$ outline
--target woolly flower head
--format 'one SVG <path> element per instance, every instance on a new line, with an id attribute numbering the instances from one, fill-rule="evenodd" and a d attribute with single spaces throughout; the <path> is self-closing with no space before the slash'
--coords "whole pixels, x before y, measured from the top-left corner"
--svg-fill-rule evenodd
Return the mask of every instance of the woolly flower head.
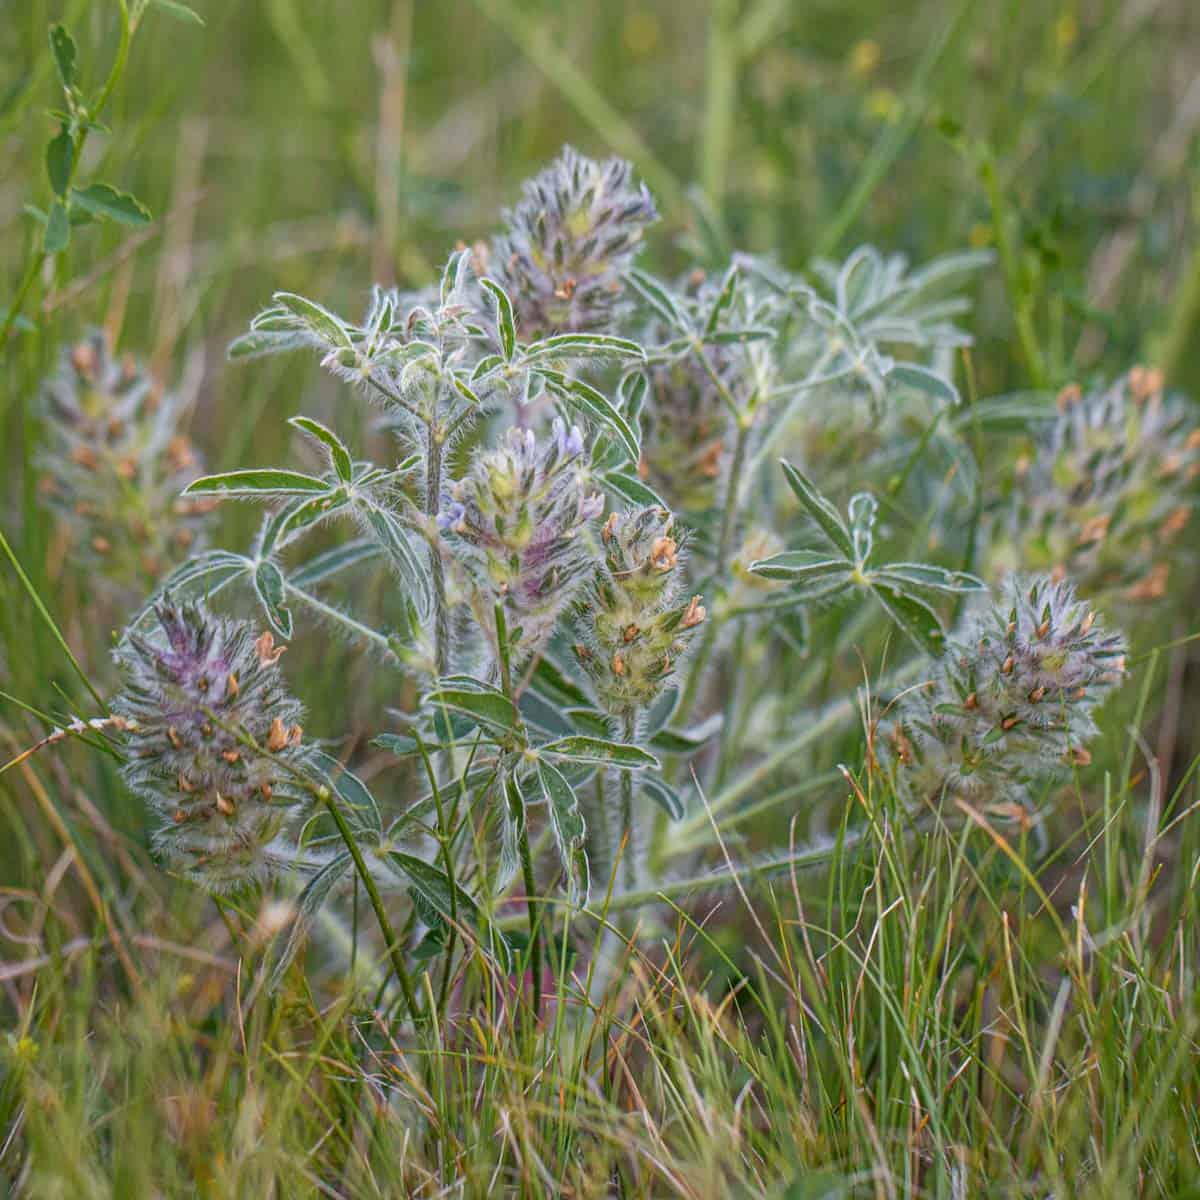
<path id="1" fill-rule="evenodd" d="M 729 304 L 719 307 L 726 276 L 695 272 L 677 289 L 677 300 L 697 328 L 704 328 L 714 308 L 719 309 L 717 327 L 703 347 L 703 359 L 692 346 L 680 355 L 655 362 L 649 373 L 651 387 L 646 406 L 648 428 L 644 445 L 644 468 L 652 484 L 679 510 L 698 514 L 710 510 L 719 497 L 730 466 L 735 440 L 734 412 L 747 413 L 761 406 L 778 380 L 775 344 L 769 337 L 742 342 L 719 340 L 722 335 L 736 338 L 736 331 L 770 329 L 775 319 L 771 302 L 742 270 Z M 666 344 L 678 335 L 655 321 L 644 333 L 648 344 Z"/>
<path id="2" fill-rule="evenodd" d="M 903 696 L 882 731 L 877 745 L 881 758 L 893 765 L 901 791 L 918 800 L 936 799 L 944 793 L 988 801 L 1021 797 L 1025 786 L 1072 763 L 1083 765 L 1090 759 L 1086 746 L 1097 732 L 1093 713 L 1124 676 L 1125 637 L 1105 629 L 1087 604 L 1077 599 L 1072 585 L 1043 576 L 1031 579 L 1009 578 L 998 601 L 977 612 L 949 642 L 930 683 Z"/>
<path id="3" fill-rule="evenodd" d="M 171 395 L 163 395 L 146 372 L 133 359 L 115 359 L 104 334 L 96 331 L 65 353 L 59 373 L 45 387 L 43 407 L 46 424 L 45 445 L 38 459 L 42 469 L 41 496 L 57 512 L 70 535 L 77 560 L 97 569 L 100 576 L 137 591 L 200 545 L 214 501 L 179 498 L 179 492 L 201 472 L 198 457 L 180 427 L 180 405 Z"/>
<path id="4" fill-rule="evenodd" d="M 290 815 L 305 796 L 284 764 L 301 770 L 311 763 L 312 751 L 302 742 L 301 706 L 287 691 L 277 662 L 285 647 L 275 646 L 270 632 L 257 637 L 249 623 L 215 616 L 200 606 L 175 604 L 168 596 L 155 610 L 160 627 L 149 637 L 130 632 L 115 655 L 124 677 L 124 689 L 113 708 L 129 725 L 128 757 L 123 769 L 124 780 L 160 820 L 152 840 L 167 864 L 214 892 L 227 892 L 271 876 L 287 857 L 282 838 Z"/>
<path id="5" fill-rule="evenodd" d="M 672 678 L 679 660 L 706 613 L 699 595 L 677 604 L 683 580 L 683 567 L 672 514 L 659 506 L 610 516 L 603 529 L 604 561 L 577 622 L 580 639 L 575 648 L 576 656 L 592 681 L 600 702 L 611 714 L 627 714 L 649 706 Z"/>
<path id="6" fill-rule="evenodd" d="M 1190 524 L 1200 482 L 1200 414 L 1182 397 L 1164 395 L 1161 372 L 1137 367 L 1108 389 L 1086 392 L 1070 387 L 1059 398 L 1060 411 L 1031 462 L 1018 474 L 1011 508 L 995 552 L 997 569 L 1044 569 L 1071 576 L 1085 594 L 1125 605 L 1157 600 L 1165 594 L 1172 560 L 1179 560 L 1180 550 L 1173 547 Z"/>
<path id="7" fill-rule="evenodd" d="M 490 272 L 511 297 L 519 323 L 527 337 L 559 332 L 583 332 L 609 328 L 620 310 L 623 288 L 621 277 L 636 256 L 647 226 L 657 219 L 657 209 L 647 188 L 634 180 L 632 165 L 615 157 L 599 163 L 567 147 L 552 164 L 524 184 L 521 202 L 505 214 L 506 230 L 490 247 Z"/>
<path id="8" fill-rule="evenodd" d="M 549 637 L 560 613 L 581 588 L 593 566 L 593 551 L 585 534 L 587 527 L 603 510 L 603 496 L 589 491 L 583 439 L 579 429 L 555 420 L 551 437 L 540 444 L 531 430 L 511 429 L 500 448 L 479 455 L 465 477 L 452 486 L 450 501 L 439 516 L 439 524 L 449 535 L 450 545 L 466 572 L 481 625 L 491 627 L 494 604 L 502 601 L 513 653 L 520 659 L 537 651 Z"/>

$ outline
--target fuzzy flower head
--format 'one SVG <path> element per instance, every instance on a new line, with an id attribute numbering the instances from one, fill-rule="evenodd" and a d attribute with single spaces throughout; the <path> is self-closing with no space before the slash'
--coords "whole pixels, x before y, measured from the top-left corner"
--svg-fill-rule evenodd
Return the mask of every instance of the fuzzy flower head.
<path id="1" fill-rule="evenodd" d="M 490 248 L 490 272 L 512 298 L 519 324 L 526 337 L 562 332 L 584 332 L 609 328 L 621 309 L 623 286 L 621 277 L 639 251 L 646 227 L 658 218 L 656 207 L 646 187 L 635 181 L 631 164 L 616 157 L 599 163 L 567 147 L 551 165 L 524 184 L 521 202 L 505 214 L 506 229 Z"/>
<path id="2" fill-rule="evenodd" d="M 707 613 L 698 595 L 680 604 L 678 600 L 683 581 L 683 566 L 672 514 L 658 506 L 611 516 L 602 531 L 605 558 L 591 592 L 578 617 L 577 659 L 590 677 L 602 706 L 612 714 L 624 714 L 648 707 L 668 684 L 696 629 L 704 622 Z"/>
<path id="3" fill-rule="evenodd" d="M 1172 563 L 1180 559 L 1200 487 L 1200 414 L 1181 397 L 1164 395 L 1161 372 L 1138 367 L 1108 389 L 1084 393 L 1071 387 L 1060 396 L 1059 413 L 1031 461 L 1019 473 L 1007 522 L 996 550 L 997 569 L 1039 569 L 1072 576 L 1085 594 L 1125 606 L 1144 604 L 1164 596 Z"/>
<path id="4" fill-rule="evenodd" d="M 746 274 L 740 275 L 730 302 L 722 307 L 720 300 L 726 276 L 696 271 L 677 288 L 676 299 L 698 329 L 705 328 L 715 307 L 718 311 L 717 326 L 699 351 L 690 347 L 685 353 L 654 361 L 649 373 L 650 389 L 646 404 L 647 430 L 643 450 L 643 470 L 653 486 L 681 511 L 700 515 L 710 510 L 722 495 L 736 442 L 735 411 L 754 423 L 753 439 L 762 424 L 754 421 L 755 410 L 761 411 L 778 379 L 775 343 L 769 338 L 735 341 L 737 331 L 770 329 L 775 318 L 771 302 Z M 647 344 L 669 343 L 675 335 L 660 323 L 652 323 L 644 335 Z"/>
<path id="5" fill-rule="evenodd" d="M 58 514 L 71 539 L 75 558 L 115 584 L 139 590 L 199 546 L 214 502 L 207 499 L 180 499 L 179 492 L 202 472 L 197 453 L 181 430 L 181 407 L 173 397 L 161 393 L 148 374 L 131 359 L 115 359 L 104 334 L 97 331 L 67 351 L 58 375 L 45 387 L 46 438 L 39 460 L 43 473 L 40 486 L 42 498 Z"/>
<path id="6" fill-rule="evenodd" d="M 589 491 L 581 431 L 556 419 L 550 438 L 539 443 L 531 430 L 511 429 L 500 448 L 479 455 L 465 477 L 452 486 L 450 498 L 439 517 L 439 524 L 448 535 L 451 549 L 464 567 L 480 623 L 486 628 L 492 625 L 494 604 L 502 601 L 513 653 L 523 659 L 544 645 L 564 607 L 574 598 L 593 567 L 593 552 L 585 530 L 603 511 L 603 496 Z"/>
<path id="7" fill-rule="evenodd" d="M 281 849 L 283 833 L 303 794 L 284 764 L 301 769 L 311 762 L 311 752 L 302 739 L 302 706 L 287 692 L 278 663 L 284 647 L 275 645 L 271 633 L 256 636 L 250 623 L 217 617 L 200 606 L 175 604 L 168 596 L 156 610 L 159 628 L 147 638 L 130 632 L 115 655 L 125 682 L 113 710 L 129 723 L 128 758 L 122 770 L 126 784 L 146 802 L 159 821 L 152 840 L 167 865 L 215 892 L 227 892 L 270 877 L 287 857 Z"/>
<path id="8" fill-rule="evenodd" d="M 1071 764 L 1084 765 L 1090 758 L 1086 745 L 1097 733 L 1093 713 L 1124 676 L 1125 637 L 1105 629 L 1087 604 L 1077 599 L 1072 585 L 1043 576 L 1032 579 L 1009 578 L 998 601 L 977 612 L 947 646 L 929 684 L 904 695 L 880 736 L 879 755 L 894 764 L 899 787 L 914 800 L 936 799 L 945 793 L 989 801 L 1021 794 L 1026 786 Z"/>

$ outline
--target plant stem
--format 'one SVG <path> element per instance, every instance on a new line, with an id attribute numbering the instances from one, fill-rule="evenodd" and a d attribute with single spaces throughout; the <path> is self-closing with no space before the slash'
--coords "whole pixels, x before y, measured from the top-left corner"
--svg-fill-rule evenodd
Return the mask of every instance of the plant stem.
<path id="1" fill-rule="evenodd" d="M 536 880 L 534 875 L 524 803 L 514 781 L 510 779 L 506 785 L 511 820 L 517 823 L 519 851 L 525 891 L 530 941 L 529 958 L 532 981 L 532 1010 L 535 1027 L 540 1018 L 542 978 L 541 946 L 539 924 L 539 908 L 536 898 Z"/>
<path id="2" fill-rule="evenodd" d="M 639 887 L 638 850 L 636 844 L 633 799 L 633 776 L 631 771 L 623 770 L 619 772 L 619 788 L 621 807 L 621 835 L 624 845 L 622 870 L 625 890 L 630 891 Z M 622 716 L 622 740 L 629 745 L 636 743 L 637 713 L 632 709 L 627 709 Z"/>
<path id="3" fill-rule="evenodd" d="M 368 895 L 387 946 L 390 959 L 410 1014 L 415 1026 L 421 1022 L 411 979 L 405 966 L 399 943 L 392 928 L 375 881 L 366 865 L 353 834 L 333 795 L 331 789 L 323 785 L 314 789 L 316 797 L 323 803 L 332 816 L 339 833 L 353 861 L 357 872 Z"/>
<path id="4" fill-rule="evenodd" d="M 433 583 L 435 606 L 435 659 L 438 676 L 446 674 L 448 665 L 449 626 L 444 569 L 439 542 L 433 530 L 430 545 L 430 566 Z M 434 523 L 439 511 L 443 466 L 443 433 L 435 420 L 427 423 L 427 443 L 425 513 Z"/>

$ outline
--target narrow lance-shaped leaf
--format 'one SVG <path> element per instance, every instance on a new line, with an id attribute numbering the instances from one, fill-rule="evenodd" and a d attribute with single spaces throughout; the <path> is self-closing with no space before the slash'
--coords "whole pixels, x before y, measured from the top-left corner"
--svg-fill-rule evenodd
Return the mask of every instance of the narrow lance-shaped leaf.
<path id="1" fill-rule="evenodd" d="M 331 463 L 339 479 L 348 484 L 353 478 L 353 462 L 347 447 L 335 433 L 323 424 L 307 416 L 299 415 L 289 419 L 289 424 L 307 434 L 323 445 L 327 452 Z"/>
<path id="2" fill-rule="evenodd" d="M 636 432 L 616 406 L 594 388 L 580 380 L 567 378 L 559 373 L 542 370 L 540 373 L 552 391 L 570 407 L 584 414 L 614 434 L 631 462 L 636 464 L 640 459 L 640 445 Z"/>
<path id="3" fill-rule="evenodd" d="M 291 927 L 287 941 L 276 959 L 271 976 L 272 986 L 278 986 L 305 941 L 317 914 L 327 901 L 334 888 L 347 876 L 353 861 L 347 852 L 336 856 L 326 863 L 309 879 L 296 898 L 295 905 L 296 914 Z"/>
<path id="4" fill-rule="evenodd" d="M 938 656 L 944 647 L 945 635 L 936 613 L 922 600 L 881 583 L 872 583 L 872 591 L 894 622 L 925 651 Z"/>
<path id="5" fill-rule="evenodd" d="M 285 591 L 283 576 L 277 567 L 270 561 L 262 561 L 256 569 L 254 579 L 255 589 L 270 624 L 279 635 L 285 638 L 292 637 L 293 624 L 291 612 L 283 603 Z"/>
<path id="6" fill-rule="evenodd" d="M 60 197 L 65 196 L 70 182 L 74 158 L 74 142 L 65 124 L 56 136 L 48 143 L 46 151 L 46 161 L 47 173 L 54 193 Z"/>
<path id="7" fill-rule="evenodd" d="M 438 688 L 426 695 L 425 704 L 431 708 L 443 707 L 464 715 L 481 728 L 501 737 L 513 734 L 518 722 L 517 711 L 511 700 L 500 691 L 488 688 L 477 690 L 466 687 L 459 681 L 442 680 Z"/>
<path id="8" fill-rule="evenodd" d="M 75 42 L 70 34 L 62 24 L 54 24 L 49 31 L 49 41 L 59 77 L 64 88 L 70 90 L 76 81 L 76 62 L 77 54 Z"/>
<path id="9" fill-rule="evenodd" d="M 348 330 L 340 318 L 319 304 L 302 296 L 286 292 L 276 292 L 273 298 L 322 339 L 332 345 L 353 350 L 353 344 Z"/>
<path id="10" fill-rule="evenodd" d="M 781 466 L 788 484 L 804 508 L 826 536 L 848 560 L 854 560 L 854 548 L 850 533 L 837 509 L 819 493 L 812 483 L 798 470 L 785 460 L 781 460 Z"/>
<path id="11" fill-rule="evenodd" d="M 565 761 L 635 770 L 658 767 L 659 763 L 656 757 L 638 746 L 580 735 L 563 738 L 541 747 L 538 753 Z"/>
<path id="12" fill-rule="evenodd" d="M 568 882 L 568 903 L 575 907 L 586 900 L 589 888 L 587 859 L 583 849 L 586 826 L 573 788 L 561 771 L 544 758 L 537 761 L 537 777 L 545 800 L 556 845 Z"/>
<path id="13" fill-rule="evenodd" d="M 182 495 L 218 495 L 234 497 L 268 498 L 274 496 L 301 495 L 330 491 L 328 481 L 286 469 L 267 469 L 240 470 L 202 477 L 189 484 L 183 491 Z"/>
<path id="14" fill-rule="evenodd" d="M 495 302 L 497 311 L 497 324 L 505 359 L 511 363 L 515 354 L 517 339 L 514 312 L 511 300 L 501 286 L 489 278 L 480 279 L 481 285 L 491 294 Z"/>

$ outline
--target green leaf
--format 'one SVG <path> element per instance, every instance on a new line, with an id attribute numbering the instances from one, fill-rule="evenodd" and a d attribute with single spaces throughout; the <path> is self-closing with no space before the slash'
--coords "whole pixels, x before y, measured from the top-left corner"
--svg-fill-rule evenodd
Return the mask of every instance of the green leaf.
<path id="1" fill-rule="evenodd" d="M 616 470 L 605 472 L 601 479 L 601 483 L 610 494 L 614 494 L 621 500 L 640 507 L 654 506 L 666 509 L 668 507 L 659 495 L 632 472 Z"/>
<path id="2" fill-rule="evenodd" d="M 806 582 L 841 575 L 848 579 L 854 570 L 852 564 L 844 559 L 832 559 L 822 552 L 801 550 L 783 552 L 763 560 L 756 560 L 750 564 L 750 571 L 765 578 L 793 582 Z"/>
<path id="3" fill-rule="evenodd" d="M 644 302 L 672 329 L 681 332 L 689 331 L 690 323 L 686 313 L 666 285 L 648 274 L 638 270 L 630 270 L 625 277 Z"/>
<path id="4" fill-rule="evenodd" d="M 43 234 L 42 244 L 44 253 L 50 256 L 58 254 L 68 246 L 70 238 L 70 225 L 66 208 L 61 200 L 55 199 L 50 208 Z"/>
<path id="5" fill-rule="evenodd" d="M 872 583 L 872 591 L 894 622 L 923 650 L 936 656 L 941 653 L 945 643 L 945 635 L 937 616 L 929 606 L 915 597 L 882 583 Z"/>
<path id="6" fill-rule="evenodd" d="M 285 592 L 283 576 L 277 567 L 269 561 L 262 561 L 256 569 L 254 579 L 255 590 L 267 616 L 268 620 L 276 632 L 286 640 L 292 637 L 293 623 L 290 611 L 283 603 Z"/>
<path id="7" fill-rule="evenodd" d="M 353 350 L 353 344 L 346 326 L 339 317 L 315 302 L 299 295 L 287 292 L 276 292 L 272 298 L 284 307 L 322 340 L 333 345 Z"/>
<path id="8" fill-rule="evenodd" d="M 229 361 L 244 360 L 289 351 L 310 344 L 307 335 L 297 330 L 277 331 L 257 331 L 253 330 L 234 339 L 230 344 L 226 353 Z"/>
<path id="9" fill-rule="evenodd" d="M 658 767 L 659 763 L 656 757 L 640 747 L 593 737 L 579 735 L 563 738 L 539 748 L 539 754 L 554 757 L 565 761 L 635 770 Z"/>
<path id="10" fill-rule="evenodd" d="M 657 776 L 648 774 L 640 778 L 639 785 L 642 792 L 667 813 L 671 820 L 681 820 L 685 813 L 685 805 L 682 799 L 674 789 Z"/>
<path id="11" fill-rule="evenodd" d="M 452 677 L 440 681 L 438 688 L 426 695 L 425 704 L 431 708 L 443 707 L 465 715 L 481 728 L 503 737 L 514 733 L 518 722 L 518 713 L 511 700 L 500 691 L 478 685 L 477 689 L 468 687 L 462 677 Z"/>
<path id="12" fill-rule="evenodd" d="M 509 297 L 502 287 L 489 278 L 480 278 L 480 284 L 493 296 L 497 310 L 497 322 L 505 359 L 511 363 L 515 354 L 517 338 L 513 306 Z"/>
<path id="13" fill-rule="evenodd" d="M 202 17 L 186 5 L 175 0 L 149 0 L 150 7 L 155 7 L 183 22 L 203 27 L 205 23 Z"/>
<path id="14" fill-rule="evenodd" d="M 46 145 L 46 161 L 47 173 L 54 193 L 60 197 L 65 196 L 69 187 L 74 158 L 74 142 L 66 126 L 63 126 L 58 134 Z"/>
<path id="15" fill-rule="evenodd" d="M 71 89 L 76 81 L 76 66 L 77 52 L 74 40 L 62 24 L 54 24 L 49 31 L 49 43 L 55 61 L 58 74 L 64 88 Z"/>
<path id="16" fill-rule="evenodd" d="M 403 580 L 423 595 L 427 585 L 427 567 L 419 559 L 404 528 L 392 513 L 360 497 L 355 509 L 361 512 L 369 527 L 388 556 L 389 561 Z"/>
<path id="17" fill-rule="evenodd" d="M 201 477 L 184 488 L 183 495 L 219 495 L 231 497 L 263 497 L 312 494 L 331 491 L 328 482 L 308 475 L 284 469 L 248 469 Z"/>
<path id="18" fill-rule="evenodd" d="M 633 428 L 615 405 L 594 388 L 580 380 L 566 377 L 560 373 L 543 370 L 540 373 L 552 391 L 570 407 L 583 413 L 615 435 L 630 461 L 635 464 L 639 462 L 641 454 L 639 440 Z"/>
<path id="19" fill-rule="evenodd" d="M 507 944 L 500 933 L 491 929 L 488 921 L 471 895 L 438 868 L 415 856 L 398 851 L 389 851 L 383 858 L 388 867 L 409 885 L 414 900 L 446 922 L 457 921 L 460 928 L 474 929 L 482 947 L 494 956 L 506 971 L 510 966 Z"/>
<path id="20" fill-rule="evenodd" d="M 367 539 L 358 539 L 332 548 L 317 555 L 291 574 L 291 580 L 294 586 L 306 588 L 333 576 L 360 562 L 378 557 L 379 548 L 374 541 Z"/>
<path id="21" fill-rule="evenodd" d="M 574 790 L 564 775 L 551 763 L 539 757 L 537 764 L 537 778 L 544 797 L 557 850 L 568 880 L 568 903 L 575 907 L 586 901 L 588 890 L 588 866 L 583 847 L 586 827 Z"/>
<path id="22" fill-rule="evenodd" d="M 296 915 L 291 927 L 287 941 L 275 962 L 271 976 L 272 987 L 278 986 L 306 939 L 316 915 L 324 905 L 335 886 L 346 876 L 352 865 L 351 855 L 342 852 L 321 867 L 303 887 L 295 901 Z"/>
<path id="23" fill-rule="evenodd" d="M 849 502 L 848 511 L 854 548 L 855 562 L 861 566 L 867 563 L 870 558 L 874 544 L 874 528 L 878 512 L 878 500 L 869 492 L 861 492 L 854 495 Z"/>
<path id="24" fill-rule="evenodd" d="M 350 771 L 334 757 L 320 750 L 313 750 L 312 753 L 330 785 L 345 803 L 354 824 L 360 829 L 381 833 L 383 829 L 383 818 L 375 798 L 360 778 Z"/>
<path id="25" fill-rule="evenodd" d="M 530 362 L 544 359 L 598 357 L 610 358 L 615 357 L 633 358 L 645 361 L 645 350 L 635 341 L 610 335 L 580 333 L 576 334 L 562 334 L 546 338 L 528 346 L 525 351 L 525 359 Z"/>
<path id="26" fill-rule="evenodd" d="M 889 384 L 899 383 L 929 396 L 947 405 L 955 407 L 961 404 L 961 397 L 957 389 L 950 380 L 926 367 L 914 363 L 896 362 L 888 372 L 887 379 Z"/>
<path id="27" fill-rule="evenodd" d="M 730 266 L 725 276 L 719 293 L 710 310 L 704 329 L 706 338 L 716 334 L 722 315 L 729 309 L 735 299 L 738 281 L 740 274 L 737 263 Z"/>
<path id="28" fill-rule="evenodd" d="M 307 416 L 299 415 L 289 419 L 289 424 L 306 433 L 324 446 L 328 453 L 331 464 L 340 480 L 346 483 L 351 482 L 353 474 L 353 462 L 347 447 L 334 432 L 321 423 Z"/>
<path id="29" fill-rule="evenodd" d="M 657 732 L 650 740 L 650 745 L 661 752 L 675 754 L 690 754 L 696 752 L 721 731 L 725 719 L 722 713 L 715 713 L 697 725 L 681 730 L 663 729 Z"/>
<path id="30" fill-rule="evenodd" d="M 785 460 L 781 460 L 781 465 L 788 483 L 802 505 L 826 536 L 848 561 L 854 559 L 853 542 L 848 528 L 835 507 L 819 493 L 813 484 L 798 470 Z"/>
<path id="31" fill-rule="evenodd" d="M 902 590 L 906 586 L 915 586 L 953 594 L 987 591 L 987 584 L 980 578 L 970 573 L 950 570 L 933 565 L 914 563 L 890 563 L 870 573 L 871 580 L 893 584 Z"/>
<path id="32" fill-rule="evenodd" d="M 103 183 L 94 183 L 82 189 L 72 189 L 72 203 L 98 219 L 109 219 L 129 227 L 143 227 L 151 222 L 151 214 L 136 198 Z"/>

